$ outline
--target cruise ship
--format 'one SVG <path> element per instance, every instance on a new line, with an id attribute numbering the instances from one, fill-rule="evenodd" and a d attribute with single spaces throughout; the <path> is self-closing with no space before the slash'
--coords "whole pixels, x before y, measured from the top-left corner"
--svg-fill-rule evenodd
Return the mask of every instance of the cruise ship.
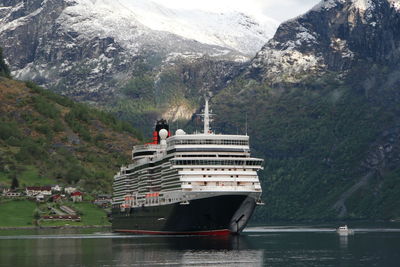
<path id="1" fill-rule="evenodd" d="M 178 129 L 173 136 L 165 119 L 157 121 L 153 135 L 153 142 L 133 147 L 131 164 L 121 167 L 119 172 L 114 176 L 113 186 L 112 225 L 113 231 L 117 232 L 137 234 L 174 234 L 203 235 L 226 235 L 240 233 L 248 222 L 257 204 L 262 204 L 261 197 L 262 190 L 257 172 L 262 169 L 263 159 L 251 157 L 248 135 L 237 135 L 215 134 L 210 128 L 210 117 L 208 99 L 206 99 L 203 115 L 204 128 L 202 133 L 187 134 L 184 130 Z"/>

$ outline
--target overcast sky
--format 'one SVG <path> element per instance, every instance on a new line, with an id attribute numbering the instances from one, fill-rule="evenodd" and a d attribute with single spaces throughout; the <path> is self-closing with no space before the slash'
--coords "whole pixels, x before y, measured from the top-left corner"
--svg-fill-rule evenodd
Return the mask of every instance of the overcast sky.
<path id="1" fill-rule="evenodd" d="M 169 7 L 175 7 L 193 9 L 200 9 L 212 11 L 225 11 L 229 9 L 241 10 L 252 15 L 259 17 L 266 16 L 274 19 L 280 22 L 297 16 L 304 13 L 320 1 L 321 0 L 152 0 Z"/>

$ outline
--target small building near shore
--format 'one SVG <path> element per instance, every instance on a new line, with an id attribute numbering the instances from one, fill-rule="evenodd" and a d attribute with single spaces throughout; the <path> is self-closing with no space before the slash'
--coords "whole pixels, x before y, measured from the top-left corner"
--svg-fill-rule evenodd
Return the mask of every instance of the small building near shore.
<path id="1" fill-rule="evenodd" d="M 45 200 L 45 195 L 41 193 L 40 193 L 36 195 L 35 198 L 37 202 L 44 202 Z"/>
<path id="2" fill-rule="evenodd" d="M 74 203 L 75 202 L 82 202 L 83 200 L 83 193 L 79 191 L 77 191 L 72 193 L 71 192 L 71 197 Z"/>
<path id="3" fill-rule="evenodd" d="M 102 207 L 107 207 L 111 206 L 112 201 L 112 197 L 111 195 L 103 194 L 102 195 L 98 195 L 94 201 L 92 202 L 96 205 Z"/>
<path id="4" fill-rule="evenodd" d="M 77 215 L 46 215 L 41 217 L 42 220 L 62 220 L 77 221 L 81 221 L 81 217 Z"/>
<path id="5" fill-rule="evenodd" d="M 0 191 L 4 197 L 5 195 L 6 197 L 7 192 L 11 191 L 10 190 L 10 188 L 9 187 L 1 186 L 0 187 Z"/>
<path id="6" fill-rule="evenodd" d="M 52 192 L 61 192 L 63 188 L 59 185 L 58 184 L 56 185 L 51 186 L 51 188 Z"/>
<path id="7" fill-rule="evenodd" d="M 41 194 L 45 196 L 50 196 L 52 193 L 51 187 L 49 186 L 32 186 L 30 187 L 26 187 L 25 191 L 26 195 L 32 197 Z"/>
<path id="8" fill-rule="evenodd" d="M 22 195 L 21 192 L 13 191 L 10 191 L 6 192 L 4 196 L 9 198 L 20 197 Z"/>
<path id="9" fill-rule="evenodd" d="M 54 202 L 58 202 L 62 201 L 63 197 L 59 194 L 55 194 L 50 197 L 50 201 Z"/>
<path id="10" fill-rule="evenodd" d="M 77 191 L 77 188 L 73 187 L 65 187 L 64 192 L 71 195 L 73 192 Z"/>

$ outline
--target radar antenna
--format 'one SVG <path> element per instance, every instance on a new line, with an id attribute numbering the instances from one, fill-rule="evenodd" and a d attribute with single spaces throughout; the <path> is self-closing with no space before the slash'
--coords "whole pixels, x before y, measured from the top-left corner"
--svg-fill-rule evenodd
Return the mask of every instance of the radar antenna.
<path id="1" fill-rule="evenodd" d="M 247 113 L 246 111 L 245 118 L 245 135 L 248 136 L 248 122 Z"/>

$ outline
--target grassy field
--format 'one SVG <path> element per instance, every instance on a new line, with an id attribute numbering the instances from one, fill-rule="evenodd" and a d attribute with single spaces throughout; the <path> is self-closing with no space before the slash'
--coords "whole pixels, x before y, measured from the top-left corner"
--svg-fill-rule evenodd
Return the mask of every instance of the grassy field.
<path id="1" fill-rule="evenodd" d="M 36 208 L 36 202 L 25 200 L 14 200 L 4 199 L 0 201 L 0 227 L 19 227 L 34 226 L 34 219 L 33 215 Z M 109 226 L 110 224 L 107 219 L 106 212 L 89 202 L 73 203 L 68 202 L 63 204 L 76 210 L 81 217 L 81 222 L 67 221 L 39 221 L 39 226 L 62 226 L 66 225 L 81 226 L 87 226 L 98 225 Z M 40 205 L 40 210 L 46 210 L 48 205 L 44 203 Z"/>
<path id="2" fill-rule="evenodd" d="M 81 226 L 102 225 L 106 226 L 110 225 L 107 218 L 105 211 L 89 202 L 83 202 L 79 203 L 64 203 L 65 205 L 74 209 L 80 214 L 81 218 L 81 222 L 67 221 L 41 221 L 40 224 L 42 226 L 57 226 L 70 225 Z"/>
<path id="3" fill-rule="evenodd" d="M 0 200 L 0 227 L 16 227 L 29 226 L 33 226 L 33 214 L 36 207 L 36 203 L 31 201 L 25 200 Z"/>
<path id="4" fill-rule="evenodd" d="M 23 187 L 30 186 L 39 186 L 55 184 L 55 180 L 45 177 L 44 177 L 40 175 L 38 169 L 34 166 L 28 165 L 23 167 L 25 170 L 21 172 L 22 173 L 18 175 L 19 186 L 23 188 Z M 5 173 L 1 172 L 0 173 L 0 184 L 7 185 L 5 186 L 10 186 L 11 184 L 11 178 L 8 177 Z"/>
<path id="5" fill-rule="evenodd" d="M 23 171 L 19 177 L 18 177 L 20 185 L 24 186 L 38 186 L 54 184 L 55 182 L 54 180 L 49 178 L 40 176 L 39 173 L 38 169 L 33 166 L 27 166 L 25 171 Z"/>
<path id="6" fill-rule="evenodd" d="M 107 215 L 103 209 L 99 208 L 93 204 L 88 202 L 83 202 L 79 203 L 75 203 L 71 205 L 70 206 L 76 210 L 81 213 L 82 223 L 85 225 L 108 225 L 110 224 L 107 219 Z"/>

